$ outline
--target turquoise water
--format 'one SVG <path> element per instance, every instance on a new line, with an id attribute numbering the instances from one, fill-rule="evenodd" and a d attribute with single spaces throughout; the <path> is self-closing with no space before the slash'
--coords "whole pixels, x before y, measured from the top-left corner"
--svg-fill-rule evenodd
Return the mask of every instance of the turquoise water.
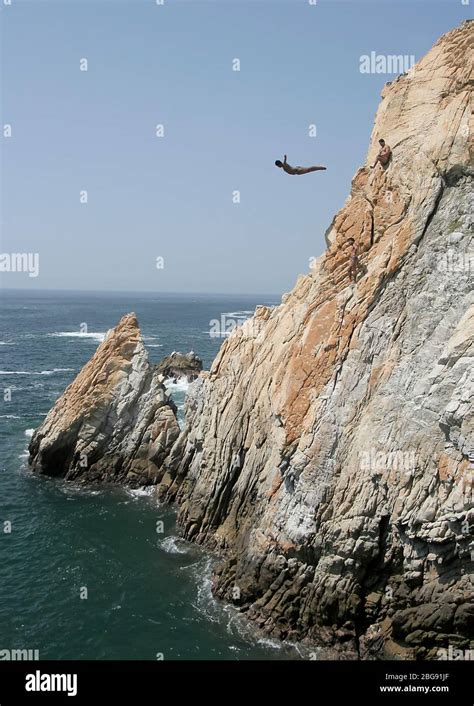
<path id="1" fill-rule="evenodd" d="M 145 490 L 133 491 L 121 488 L 84 489 L 29 473 L 25 449 L 31 435 L 59 395 L 93 353 L 104 333 L 127 311 L 136 311 L 150 356 L 154 362 L 174 350 L 195 350 L 208 368 L 222 340 L 208 337 L 209 322 L 223 313 L 250 312 L 257 303 L 277 303 L 276 298 L 134 295 L 3 292 L 0 338 L 0 385 L 11 391 L 12 401 L 2 400 L 0 412 L 1 463 L 0 480 L 0 530 L 6 521 L 12 522 L 11 533 L 0 531 L 0 649 L 39 649 L 40 659 L 265 659 L 300 658 L 300 650 L 266 639 L 231 607 L 213 600 L 210 590 L 211 556 L 178 538 L 173 509 L 157 504 Z M 180 410 L 184 397 L 184 385 L 170 386 Z M 81 323 L 87 323 L 89 335 L 78 335 Z M 163 521 L 164 534 L 156 534 L 158 522 Z"/>

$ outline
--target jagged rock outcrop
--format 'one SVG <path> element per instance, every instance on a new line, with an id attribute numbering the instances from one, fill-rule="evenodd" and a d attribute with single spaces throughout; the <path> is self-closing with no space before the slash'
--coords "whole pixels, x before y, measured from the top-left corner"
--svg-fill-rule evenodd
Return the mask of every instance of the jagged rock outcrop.
<path id="1" fill-rule="evenodd" d="M 223 557 L 215 576 L 215 594 L 236 603 L 265 630 L 284 638 L 308 639 L 344 647 L 351 656 L 398 655 L 435 658 L 438 646 L 468 647 L 474 632 L 473 466 L 474 328 L 472 208 L 471 113 L 473 23 L 468 22 L 442 37 L 413 70 L 385 87 L 373 130 L 367 161 L 354 177 L 350 196 L 327 233 L 328 247 L 310 274 L 300 277 L 293 291 L 274 310 L 264 307 L 228 337 L 212 367 L 191 386 L 186 409 L 186 427 L 170 453 L 159 489 L 160 496 L 179 501 L 179 522 L 186 537 L 219 551 Z M 359 242 L 364 273 L 353 286 L 348 276 L 348 237 Z M 390 166 L 371 169 L 380 136 L 393 148 Z"/>
<path id="2" fill-rule="evenodd" d="M 174 379 L 185 378 L 190 382 L 195 380 L 203 369 L 202 360 L 192 351 L 186 354 L 174 352 L 162 359 L 156 366 L 157 371 L 162 375 L 163 379 Z"/>
<path id="3" fill-rule="evenodd" d="M 34 471 L 81 482 L 100 482 L 124 483 L 135 487 L 156 482 L 162 463 L 179 432 L 174 406 L 161 383 L 159 374 L 149 363 L 135 314 L 128 314 L 110 331 L 93 356 L 61 396 L 33 436 L 29 445 L 30 465 Z"/>

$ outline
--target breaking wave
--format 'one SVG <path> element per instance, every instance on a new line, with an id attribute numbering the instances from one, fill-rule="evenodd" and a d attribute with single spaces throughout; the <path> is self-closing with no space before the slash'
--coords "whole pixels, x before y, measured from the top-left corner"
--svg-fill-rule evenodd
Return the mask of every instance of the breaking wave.
<path id="1" fill-rule="evenodd" d="M 175 383 L 174 380 L 170 379 L 165 380 L 163 383 L 165 387 L 171 394 L 176 393 L 182 393 L 186 394 L 189 388 L 190 384 L 185 376 L 180 378 L 179 377 Z"/>
<path id="2" fill-rule="evenodd" d="M 189 552 L 189 547 L 184 540 L 174 536 L 169 536 L 158 542 L 161 549 L 170 554 L 185 554 Z"/>
<path id="3" fill-rule="evenodd" d="M 0 375 L 52 375 L 58 372 L 73 372 L 75 368 L 55 368 L 51 370 L 35 371 L 8 371 L 0 370 Z"/>
<path id="4" fill-rule="evenodd" d="M 51 337 L 62 337 L 71 338 L 90 339 L 95 341 L 102 342 L 105 338 L 106 332 L 82 332 L 75 331 L 71 332 L 57 332 L 46 334 Z"/>

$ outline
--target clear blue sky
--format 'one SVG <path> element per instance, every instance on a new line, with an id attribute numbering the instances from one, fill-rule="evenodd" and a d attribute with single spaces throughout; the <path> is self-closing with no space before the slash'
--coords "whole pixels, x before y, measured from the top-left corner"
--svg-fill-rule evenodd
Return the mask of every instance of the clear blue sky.
<path id="1" fill-rule="evenodd" d="M 308 259 L 324 251 L 324 232 L 349 193 L 351 177 L 364 159 L 383 84 L 395 76 L 360 74 L 359 57 L 369 53 L 415 55 L 417 61 L 441 35 L 472 15 L 472 8 L 457 0 L 318 0 L 315 7 L 306 0 L 165 1 L 161 7 L 153 0 L 12 1 L 12 6 L 2 6 L 2 123 L 12 123 L 13 136 L 2 141 L 2 190 L 3 212 L 1 252 L 40 253 L 40 277 L 9 273 L 2 276 L 2 286 L 62 289 L 280 293 L 291 289 L 299 273 L 308 271 Z M 326 164 L 329 171 L 298 177 L 287 176 L 273 164 L 285 151 L 291 164 Z M 155 138 L 155 125 L 164 123 L 165 137 Z M 88 205 L 80 205 L 79 192 L 88 190 Z M 308 137 L 308 124 L 317 125 L 317 138 Z M 88 59 L 88 72 L 79 71 L 80 58 Z M 232 71 L 232 59 L 240 58 L 241 72 Z M 232 191 L 240 190 L 241 204 L 232 203 Z M 156 257 L 164 257 L 164 270 L 155 269 Z"/>

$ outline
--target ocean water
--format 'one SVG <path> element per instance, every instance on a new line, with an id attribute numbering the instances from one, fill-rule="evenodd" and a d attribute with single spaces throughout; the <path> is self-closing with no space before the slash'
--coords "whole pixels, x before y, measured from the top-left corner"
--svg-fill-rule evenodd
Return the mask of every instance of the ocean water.
<path id="1" fill-rule="evenodd" d="M 34 475 L 28 470 L 26 449 L 29 438 L 63 390 L 93 353 L 106 332 L 127 312 L 136 311 L 151 361 L 155 362 L 175 350 L 197 352 L 208 369 L 223 339 L 209 337 L 210 322 L 223 314 L 246 317 L 258 303 L 277 304 L 277 297 L 134 294 L 42 293 L 3 291 L 0 325 L 0 598 L 0 649 L 38 649 L 40 659 L 209 659 L 221 660 L 264 659 L 300 659 L 302 649 L 267 639 L 231 607 L 214 600 L 209 589 L 213 557 L 178 537 L 173 509 L 158 505 L 146 490 L 109 489 L 80 489 L 71 484 Z M 181 411 L 186 386 L 179 382 L 168 387 Z M 156 534 L 158 521 L 163 521 L 164 533 Z M 5 400 L 5 390 L 11 390 L 11 401 Z"/>

